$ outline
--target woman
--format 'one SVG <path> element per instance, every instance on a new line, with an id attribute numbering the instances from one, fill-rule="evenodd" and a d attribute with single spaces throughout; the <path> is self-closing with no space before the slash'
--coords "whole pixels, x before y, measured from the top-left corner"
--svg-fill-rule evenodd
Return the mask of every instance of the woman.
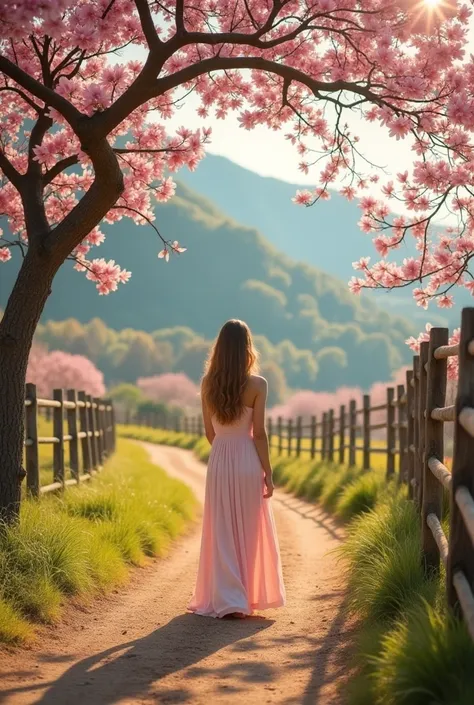
<path id="1" fill-rule="evenodd" d="M 222 328 L 209 356 L 201 388 L 202 406 L 206 436 L 212 446 L 208 465 L 201 551 L 196 587 L 189 609 L 199 615 L 242 618 L 256 610 L 279 607 L 285 604 L 285 591 L 282 576 L 279 548 L 270 501 L 273 491 L 272 473 L 265 423 L 267 384 L 265 379 L 256 375 L 257 357 L 248 326 L 240 320 L 230 320 Z"/>

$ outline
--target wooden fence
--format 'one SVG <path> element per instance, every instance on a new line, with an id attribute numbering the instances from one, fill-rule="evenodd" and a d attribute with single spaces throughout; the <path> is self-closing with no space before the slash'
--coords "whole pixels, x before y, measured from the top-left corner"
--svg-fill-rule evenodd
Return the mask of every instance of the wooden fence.
<path id="1" fill-rule="evenodd" d="M 27 384 L 25 400 L 25 454 L 27 493 L 34 497 L 51 492 L 58 491 L 87 480 L 100 469 L 106 457 L 114 452 L 116 443 L 114 408 L 111 401 L 94 398 L 82 391 L 56 389 L 53 393 L 53 399 L 38 398 L 35 384 Z M 39 445 L 53 445 L 53 475 L 51 483 L 41 486 L 40 479 Z M 52 409 L 53 436 L 48 437 L 38 436 L 38 416 L 41 410 L 45 410 L 49 416 Z M 66 478 L 65 453 L 66 443 L 69 448 L 69 466 L 71 477 Z"/>
<path id="2" fill-rule="evenodd" d="M 352 466 L 356 464 L 356 453 L 361 454 L 363 470 L 370 471 L 372 454 L 384 454 L 387 481 L 393 479 L 408 486 L 408 495 L 418 506 L 422 527 L 422 555 L 427 572 L 439 570 L 441 561 L 446 569 L 448 603 L 453 611 L 464 618 L 472 638 L 474 637 L 474 308 L 466 308 L 462 314 L 460 345 L 448 345 L 449 333 L 446 328 L 431 328 L 429 342 L 422 342 L 419 355 L 414 356 L 412 368 L 406 372 L 406 384 L 387 388 L 385 403 L 371 407 L 369 395 L 364 395 L 361 409 L 353 401 L 337 410 L 330 409 L 318 419 L 314 416 L 304 425 L 302 418 L 268 420 L 268 435 L 271 448 L 279 454 L 298 457 L 305 453 L 310 457 Z M 201 418 L 169 418 L 152 412 L 138 419 L 137 423 L 202 435 L 203 429 Z M 459 374 L 456 404 L 446 406 L 447 374 L 448 358 L 458 356 Z M 454 423 L 454 445 L 451 471 L 445 466 L 444 425 L 447 421 Z M 450 500 L 450 522 L 449 539 L 445 536 L 442 526 L 443 491 L 448 492 Z M 383 447 L 373 441 L 376 434 L 385 438 Z M 385 418 L 380 422 L 373 415 L 383 413 Z"/>

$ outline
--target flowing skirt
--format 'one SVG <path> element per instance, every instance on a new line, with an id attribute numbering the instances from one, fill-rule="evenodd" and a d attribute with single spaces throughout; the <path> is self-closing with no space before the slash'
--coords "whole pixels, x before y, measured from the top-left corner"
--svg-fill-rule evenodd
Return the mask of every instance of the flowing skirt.
<path id="1" fill-rule="evenodd" d="M 277 535 L 270 500 L 264 498 L 264 476 L 253 440 L 250 436 L 222 435 L 214 439 L 208 465 L 200 559 L 196 585 L 189 609 L 197 614 L 214 617 L 222 617 L 233 612 L 239 612 L 249 615 L 255 610 L 279 607 L 285 605 L 285 593 Z"/>

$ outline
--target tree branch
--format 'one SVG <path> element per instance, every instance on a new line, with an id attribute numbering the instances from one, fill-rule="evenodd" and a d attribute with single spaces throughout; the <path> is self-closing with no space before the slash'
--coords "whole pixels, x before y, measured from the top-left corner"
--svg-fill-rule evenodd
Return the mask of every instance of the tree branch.
<path id="1" fill-rule="evenodd" d="M 78 163 L 78 159 L 77 155 L 71 155 L 63 159 L 58 162 L 46 172 L 43 176 L 43 184 L 48 185 L 59 175 L 67 168 L 74 165 Z"/>
<path id="2" fill-rule="evenodd" d="M 159 50 L 163 43 L 158 36 L 153 20 L 147 0 L 134 0 L 140 20 L 141 26 L 145 36 L 150 51 L 154 51 Z"/>
<path id="3" fill-rule="evenodd" d="M 76 130 L 79 122 L 84 116 L 67 100 L 51 89 L 45 86 L 8 59 L 4 56 L 0 56 L 0 71 L 4 73 L 30 93 L 34 95 L 41 100 L 47 105 L 52 107 L 58 111 L 71 125 Z"/>
<path id="4" fill-rule="evenodd" d="M 22 175 L 16 169 L 10 161 L 6 156 L 3 151 L 0 150 L 0 170 L 4 173 L 7 178 L 20 193 L 21 191 Z"/>

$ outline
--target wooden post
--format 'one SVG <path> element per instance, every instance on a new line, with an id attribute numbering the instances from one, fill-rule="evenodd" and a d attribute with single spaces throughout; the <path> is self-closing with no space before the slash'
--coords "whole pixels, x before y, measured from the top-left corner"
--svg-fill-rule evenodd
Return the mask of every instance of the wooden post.
<path id="1" fill-rule="evenodd" d="M 341 405 L 339 415 L 339 464 L 343 465 L 345 460 L 345 439 L 346 417 L 346 409 L 345 405 Z"/>
<path id="2" fill-rule="evenodd" d="M 291 456 L 292 437 L 293 429 L 292 419 L 288 419 L 287 430 L 287 440 L 288 444 L 287 451 L 288 456 Z"/>
<path id="3" fill-rule="evenodd" d="M 111 451 L 115 453 L 116 447 L 116 424 L 115 409 L 112 399 L 110 403 L 111 407 L 110 413 L 111 417 L 111 425 L 112 429 L 111 434 L 111 444 L 112 442 Z"/>
<path id="4" fill-rule="evenodd" d="M 429 350 L 429 344 L 427 341 L 420 344 L 419 385 L 418 412 L 419 434 L 419 456 L 418 469 L 419 475 L 417 489 L 417 504 L 421 509 L 423 498 L 423 487 L 424 473 L 423 471 L 425 459 L 425 444 L 426 430 L 425 417 L 427 389 L 427 375 L 426 366 L 428 362 Z"/>
<path id="5" fill-rule="evenodd" d="M 53 400 L 59 402 L 60 406 L 54 408 L 53 415 L 53 434 L 58 440 L 53 447 L 53 472 L 54 482 L 59 482 L 64 486 L 65 479 L 64 472 L 64 424 L 63 389 L 53 389 Z"/>
<path id="6" fill-rule="evenodd" d="M 418 502 L 418 486 L 420 481 L 419 452 L 419 433 L 420 435 L 418 408 L 419 400 L 419 375 L 420 357 L 418 355 L 413 357 L 413 378 L 414 382 L 413 395 L 414 442 L 413 463 L 413 468 L 412 497 L 415 502 Z"/>
<path id="7" fill-rule="evenodd" d="M 87 400 L 87 396 L 84 391 L 79 391 L 78 396 L 78 401 L 82 404 L 79 409 L 80 431 L 82 436 L 81 441 L 83 464 L 84 473 L 90 473 L 92 469 L 92 454 L 89 424 L 89 418 L 88 409 L 86 408 Z"/>
<path id="8" fill-rule="evenodd" d="M 88 406 L 89 429 L 91 441 L 91 454 L 92 470 L 98 470 L 99 464 L 98 448 L 96 432 L 95 415 L 93 406 L 94 402 L 90 395 L 86 395 Z"/>
<path id="9" fill-rule="evenodd" d="M 188 419 L 186 415 L 183 420 L 183 430 L 185 434 L 188 434 Z"/>
<path id="10" fill-rule="evenodd" d="M 408 437 L 407 414 L 407 396 L 405 388 L 403 384 L 397 385 L 397 414 L 398 436 L 398 449 L 399 453 L 398 474 L 398 484 L 406 483 L 407 473 L 408 451 L 407 435 Z"/>
<path id="11" fill-rule="evenodd" d="M 77 419 L 78 415 L 77 400 L 77 391 L 73 389 L 67 389 L 67 400 L 75 405 L 74 408 L 68 408 L 66 413 L 68 425 L 68 435 L 72 437 L 69 443 L 69 454 L 71 474 L 73 478 L 79 481 L 80 472 L 79 471 L 79 455 L 78 432 L 78 428 Z"/>
<path id="12" fill-rule="evenodd" d="M 370 426 L 370 396 L 366 394 L 363 397 L 363 470 L 369 470 L 371 457 L 370 450 L 371 439 Z"/>
<path id="13" fill-rule="evenodd" d="M 422 550 L 427 573 L 434 569 L 439 571 L 440 561 L 440 555 L 438 547 L 431 530 L 427 523 L 427 516 L 433 513 L 440 521 L 442 513 L 443 489 L 441 484 L 431 471 L 428 465 L 428 460 L 432 457 L 436 457 L 440 462 L 444 463 L 444 431 L 443 422 L 432 420 L 431 415 L 432 409 L 444 407 L 446 398 L 447 370 L 447 359 L 435 360 L 434 353 L 437 347 L 449 344 L 449 331 L 445 328 L 431 328 L 430 335 L 428 358 L 426 407 L 425 432 L 425 452 L 423 468 L 423 492 L 421 513 L 422 517 Z"/>
<path id="14" fill-rule="evenodd" d="M 301 416 L 298 416 L 296 422 L 296 457 L 300 457 L 301 453 L 301 449 L 302 427 L 302 420 Z"/>
<path id="15" fill-rule="evenodd" d="M 395 394 L 393 387 L 387 387 L 386 393 L 387 413 L 386 417 L 387 423 L 387 450 L 386 473 L 386 479 L 390 480 L 395 472 L 395 455 L 394 453 L 396 441 L 395 414 L 395 408 L 393 405 Z"/>
<path id="16" fill-rule="evenodd" d="M 280 415 L 277 420 L 277 424 L 278 444 L 278 455 L 281 456 L 283 451 L 283 446 L 282 425 L 282 418 Z"/>
<path id="17" fill-rule="evenodd" d="M 351 399 L 349 407 L 349 466 L 352 467 L 356 465 L 356 428 L 357 424 L 356 405 L 356 401 Z"/>
<path id="18" fill-rule="evenodd" d="M 330 409 L 328 413 L 328 459 L 330 463 L 334 462 L 334 434 L 335 436 L 334 429 L 334 410 Z"/>
<path id="19" fill-rule="evenodd" d="M 268 422 L 268 440 L 269 448 L 271 451 L 272 447 L 273 431 L 273 426 L 272 419 L 273 418 L 269 417 Z"/>
<path id="20" fill-rule="evenodd" d="M 38 433 L 37 420 L 37 396 L 36 385 L 29 383 L 26 386 L 26 399 L 28 403 L 25 410 L 25 424 L 26 446 L 25 453 L 27 492 L 30 497 L 38 497 L 40 492 L 39 461 Z"/>
<path id="21" fill-rule="evenodd" d="M 407 398 L 406 409 L 407 429 L 406 446 L 407 444 L 406 465 L 406 480 L 408 487 L 408 496 L 411 500 L 413 497 L 413 489 L 412 480 L 414 476 L 414 393 L 413 370 L 407 370 L 406 375 L 406 394 Z"/>
<path id="22" fill-rule="evenodd" d="M 95 410 L 95 417 L 97 436 L 97 443 L 98 453 L 99 465 L 102 465 L 104 461 L 104 442 L 103 433 L 102 412 L 100 408 L 103 404 L 102 400 L 98 398 L 94 398 L 94 402 L 96 406 Z"/>
<path id="23" fill-rule="evenodd" d="M 321 456 L 322 460 L 326 460 L 327 456 L 327 433 L 328 417 L 328 413 L 324 411 L 322 419 L 321 446 Z"/>
<path id="24" fill-rule="evenodd" d="M 474 408 L 474 357 L 469 353 L 468 346 L 474 338 L 474 308 L 464 308 L 462 314 L 461 335 L 459 347 L 459 364 L 458 389 L 456 403 L 456 418 L 454 428 L 454 448 L 452 472 L 452 488 L 450 514 L 450 530 L 449 553 L 447 572 L 447 591 L 449 605 L 459 614 L 457 594 L 453 586 L 453 578 L 460 569 L 464 574 L 473 592 L 474 590 L 474 547 L 456 500 L 456 493 L 460 487 L 465 487 L 474 498 L 474 439 L 459 422 L 459 415 L 465 407 Z"/>
<path id="25" fill-rule="evenodd" d="M 313 415 L 311 418 L 311 426 L 310 430 L 311 436 L 311 444 L 310 449 L 311 459 L 315 459 L 316 447 L 316 432 L 317 428 L 316 421 L 316 416 Z"/>
<path id="26" fill-rule="evenodd" d="M 204 435 L 203 420 L 201 416 L 199 416 L 198 421 L 198 433 L 201 438 Z"/>

